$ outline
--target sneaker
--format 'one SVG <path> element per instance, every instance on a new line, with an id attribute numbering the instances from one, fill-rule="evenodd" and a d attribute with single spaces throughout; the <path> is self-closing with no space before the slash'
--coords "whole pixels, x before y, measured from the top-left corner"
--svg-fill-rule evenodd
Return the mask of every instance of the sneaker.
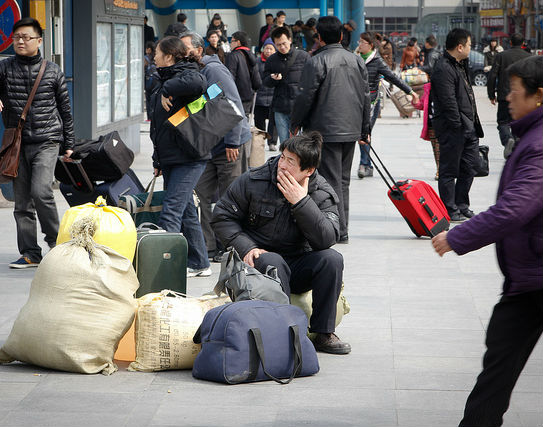
<path id="1" fill-rule="evenodd" d="M 187 268 L 187 277 L 207 277 L 211 276 L 212 272 L 211 267 L 199 269 Z"/>
<path id="2" fill-rule="evenodd" d="M 468 208 L 467 208 L 463 210 L 460 210 L 461 214 L 468 218 L 472 218 L 475 215 L 473 211 Z"/>
<path id="3" fill-rule="evenodd" d="M 31 268 L 39 266 L 39 262 L 35 262 L 31 261 L 28 257 L 22 256 L 17 260 L 9 264 L 9 268 L 20 269 Z"/>
<path id="4" fill-rule="evenodd" d="M 365 171 L 364 173 L 365 177 L 373 177 L 373 167 L 371 166 L 367 166 L 365 167 Z"/>
<path id="5" fill-rule="evenodd" d="M 269 151 L 277 151 L 277 145 L 275 144 L 269 144 Z"/>
<path id="6" fill-rule="evenodd" d="M 351 352 L 351 347 L 349 343 L 343 342 L 333 333 L 317 333 L 312 341 L 316 351 L 334 354 L 347 354 Z"/>
<path id="7" fill-rule="evenodd" d="M 450 221 L 453 222 L 462 222 L 467 220 L 468 218 L 458 211 L 451 214 L 450 215 Z"/>
<path id="8" fill-rule="evenodd" d="M 359 165 L 358 172 L 358 178 L 363 179 L 365 175 L 365 166 L 363 165 Z"/>

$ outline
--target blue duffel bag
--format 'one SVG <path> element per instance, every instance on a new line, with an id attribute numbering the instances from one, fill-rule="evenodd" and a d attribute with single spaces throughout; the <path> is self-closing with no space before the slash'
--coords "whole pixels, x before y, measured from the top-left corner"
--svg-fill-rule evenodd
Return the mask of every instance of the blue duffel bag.
<path id="1" fill-rule="evenodd" d="M 313 345 L 306 334 L 308 323 L 307 317 L 301 309 L 295 306 L 257 300 L 249 300 L 236 302 L 217 307 L 206 313 L 199 331 L 193 341 L 202 343 L 202 348 L 195 361 L 192 372 L 195 378 L 231 384 L 259 381 L 271 379 L 286 385 L 295 377 L 312 375 L 319 371 L 317 355 Z"/>

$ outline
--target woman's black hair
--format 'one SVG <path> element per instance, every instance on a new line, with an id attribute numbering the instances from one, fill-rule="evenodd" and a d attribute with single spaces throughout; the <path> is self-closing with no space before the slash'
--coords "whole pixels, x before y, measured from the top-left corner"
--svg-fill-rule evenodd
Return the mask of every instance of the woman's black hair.
<path id="1" fill-rule="evenodd" d="M 515 76 L 521 79 L 524 87 L 528 95 L 533 95 L 537 92 L 539 88 L 543 88 L 543 56 L 531 56 L 514 63 L 507 68 L 508 77 Z"/>
<path id="2" fill-rule="evenodd" d="M 303 171 L 312 168 L 317 168 L 320 163 L 323 139 L 320 133 L 315 131 L 305 133 L 289 138 L 281 143 L 280 150 L 282 153 L 285 149 L 292 153 L 297 155 L 300 161 L 300 169 Z"/>
<path id="3" fill-rule="evenodd" d="M 180 61 L 197 63 L 199 66 L 203 67 L 204 65 L 199 60 L 192 52 L 189 55 L 189 50 L 185 44 L 178 37 L 174 36 L 167 36 L 160 40 L 157 45 L 160 49 L 165 55 L 171 55 L 176 63 Z"/>

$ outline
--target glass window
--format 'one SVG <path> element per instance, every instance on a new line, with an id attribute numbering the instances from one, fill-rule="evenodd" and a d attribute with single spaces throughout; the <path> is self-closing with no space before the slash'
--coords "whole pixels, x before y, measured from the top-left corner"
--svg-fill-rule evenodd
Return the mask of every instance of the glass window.
<path id="1" fill-rule="evenodd" d="M 128 93 L 127 89 L 128 83 L 128 74 L 127 70 L 128 66 L 128 60 L 127 56 L 128 46 L 128 25 L 124 24 L 114 24 L 114 79 L 114 120 L 116 121 L 127 117 L 128 113 Z"/>
<path id="2" fill-rule="evenodd" d="M 131 26 L 130 29 L 130 115 L 136 115 L 142 113 L 143 82 L 143 64 L 142 60 L 143 52 L 143 43 L 142 38 L 143 28 L 140 26 Z"/>
<path id="3" fill-rule="evenodd" d="M 98 23 L 96 32 L 97 36 L 97 64 L 96 68 L 97 90 L 97 121 L 96 125 L 101 126 L 111 121 L 111 24 L 105 23 Z"/>

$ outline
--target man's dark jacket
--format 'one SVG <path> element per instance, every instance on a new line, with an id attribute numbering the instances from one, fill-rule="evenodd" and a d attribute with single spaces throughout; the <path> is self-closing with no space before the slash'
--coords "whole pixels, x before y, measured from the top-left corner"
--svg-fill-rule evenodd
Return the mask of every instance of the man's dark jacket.
<path id="1" fill-rule="evenodd" d="M 519 46 L 515 46 L 508 50 L 498 53 L 495 58 L 494 63 L 489 73 L 487 88 L 487 91 L 489 99 L 496 99 L 496 89 L 497 91 L 497 101 L 506 101 L 506 97 L 509 92 L 509 77 L 507 73 L 507 68 L 512 64 L 531 55 Z M 497 88 L 496 85 L 496 78 L 497 80 Z"/>
<path id="2" fill-rule="evenodd" d="M 377 98 L 380 79 L 381 74 L 385 80 L 393 84 L 406 93 L 410 93 L 412 89 L 409 85 L 397 77 L 387 65 L 376 50 L 373 58 L 368 60 L 365 64 L 367 69 L 369 86 L 371 100 L 372 102 Z"/>
<path id="3" fill-rule="evenodd" d="M 299 85 L 305 63 L 310 57 L 307 51 L 296 49 L 292 46 L 289 52 L 285 55 L 277 52 L 270 56 L 265 63 L 263 83 L 269 87 L 274 88 L 272 104 L 273 111 L 290 115 L 296 99 L 300 92 Z M 270 75 L 275 73 L 282 73 L 282 80 L 274 80 Z"/>
<path id="4" fill-rule="evenodd" d="M 325 142 L 348 142 L 366 138 L 370 131 L 370 99 L 367 69 L 361 57 L 346 50 L 338 43 L 320 47 L 306 63 L 303 70 L 300 85 L 300 94 L 297 98 L 291 116 L 291 131 L 302 126 L 307 130 L 319 131 L 322 135 Z"/>
<path id="5" fill-rule="evenodd" d="M 543 127 L 543 107 L 539 107 L 524 117 L 511 123 L 513 133 L 520 138 L 503 169 L 499 185 L 496 204 L 464 223 L 454 227 L 447 235 L 447 241 L 455 252 L 461 255 L 495 242 L 499 266 L 505 278 L 503 289 L 505 296 L 534 291 L 543 290 L 543 196 L 543 147 L 542 143 Z"/>
<path id="6" fill-rule="evenodd" d="M 164 35 L 165 37 L 168 36 L 174 36 L 178 37 L 182 34 L 188 31 L 188 29 L 184 24 L 180 22 L 175 22 L 177 23 L 171 24 L 169 25 Z"/>
<path id="7" fill-rule="evenodd" d="M 473 138 L 485 136 L 476 110 L 475 100 L 469 77 L 468 64 L 467 60 L 459 62 L 445 50 L 444 55 L 437 62 L 432 75 L 431 86 L 431 93 L 434 116 L 432 122 L 438 136 L 448 131 L 461 132 L 465 135 Z"/>
<path id="8" fill-rule="evenodd" d="M 426 50 L 426 53 L 424 57 L 424 61 L 423 65 L 419 68 L 425 72 L 431 77 L 433 72 L 433 70 L 437 62 L 442 55 L 441 54 L 436 48 L 432 48 L 428 50 Z"/>
<path id="9" fill-rule="evenodd" d="M 200 97 L 205 91 L 207 87 L 206 79 L 203 74 L 200 74 L 198 66 L 194 63 L 180 61 L 173 65 L 156 69 L 160 76 L 160 87 L 154 91 L 151 97 L 151 118 L 150 137 L 154 145 L 153 162 L 155 168 L 160 169 L 164 166 L 173 166 L 195 161 L 209 159 L 210 155 L 199 158 L 194 158 L 188 155 L 183 148 L 184 144 L 181 137 L 175 129 L 166 123 L 167 119 L 189 103 Z M 173 97 L 173 105 L 168 112 L 161 105 L 161 95 L 167 98 Z"/>
<path id="10" fill-rule="evenodd" d="M 278 253 L 283 256 L 295 256 L 314 250 L 324 250 L 334 245 L 339 237 L 338 199 L 333 189 L 317 171 L 310 177 L 308 195 L 294 205 L 290 204 L 277 187 L 277 168 L 280 155 L 268 160 L 263 166 L 249 170 L 235 180 L 217 203 L 213 213 L 212 226 L 215 233 L 225 246 L 233 246 L 242 257 L 255 247 Z"/>
<path id="11" fill-rule="evenodd" d="M 272 103 L 274 91 L 274 87 L 269 87 L 264 84 L 257 90 L 256 104 L 255 105 L 259 106 L 270 107 Z M 267 60 L 263 60 L 261 55 L 257 60 L 257 65 L 261 78 L 264 83 L 264 71 Z"/>
<path id="12" fill-rule="evenodd" d="M 48 61 L 43 76 L 28 114 L 22 134 L 22 144 L 39 144 L 50 141 L 58 142 L 62 144 L 63 151 L 73 149 L 74 143 L 73 121 L 69 97 L 63 72 L 55 63 Z M 0 62 L 0 99 L 5 107 L 2 113 L 3 124 L 6 128 L 17 127 L 20 118 L 40 69 L 42 59 L 39 54 L 32 57 L 16 55 Z"/>
<path id="13" fill-rule="evenodd" d="M 252 101 L 254 92 L 261 86 L 261 80 L 260 75 L 256 66 L 256 56 L 246 47 L 240 46 L 227 55 L 225 64 L 231 73 L 236 83 L 241 100 L 244 102 Z"/>

